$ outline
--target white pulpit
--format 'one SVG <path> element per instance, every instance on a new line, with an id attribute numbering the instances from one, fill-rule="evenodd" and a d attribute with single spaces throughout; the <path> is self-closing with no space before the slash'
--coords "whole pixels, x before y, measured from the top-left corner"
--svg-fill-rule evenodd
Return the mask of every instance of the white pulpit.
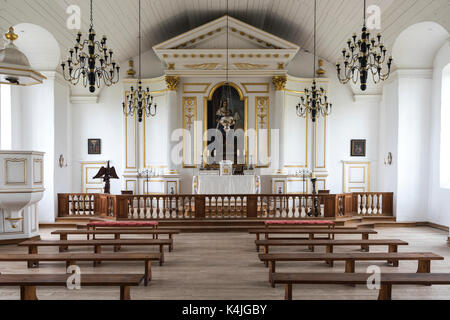
<path id="1" fill-rule="evenodd" d="M 0 151 L 0 240 L 27 239 L 31 238 L 39 234 L 39 228 L 35 204 L 42 199 L 44 191 L 43 181 L 44 175 L 43 171 L 44 165 L 43 161 L 44 153 L 31 151 Z"/>
<path id="2" fill-rule="evenodd" d="M 259 190 L 260 183 L 259 176 L 215 176 L 201 175 L 194 177 L 194 192 L 197 194 L 220 194 L 224 195 L 245 194 L 257 194 Z"/>

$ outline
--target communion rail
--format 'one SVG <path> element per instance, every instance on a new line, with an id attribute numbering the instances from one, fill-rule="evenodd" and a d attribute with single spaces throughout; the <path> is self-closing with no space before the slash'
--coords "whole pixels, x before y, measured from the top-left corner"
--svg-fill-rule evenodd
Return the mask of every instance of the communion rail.
<path id="1" fill-rule="evenodd" d="M 224 195 L 120 195 L 70 193 L 72 194 L 58 194 L 59 217 L 107 217 L 119 220 L 208 220 L 241 219 L 298 219 L 309 218 L 314 206 L 314 196 L 310 194 Z M 393 216 L 393 193 L 374 192 L 372 193 L 331 194 L 316 194 L 319 204 L 319 218 L 332 218 L 356 215 Z"/>

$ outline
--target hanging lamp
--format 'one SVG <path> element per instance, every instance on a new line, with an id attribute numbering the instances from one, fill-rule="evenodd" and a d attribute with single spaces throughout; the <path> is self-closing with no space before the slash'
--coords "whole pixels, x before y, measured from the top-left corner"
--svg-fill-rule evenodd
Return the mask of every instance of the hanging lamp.
<path id="1" fill-rule="evenodd" d="M 0 49 L 0 84 L 26 86 L 38 84 L 42 84 L 43 80 L 46 79 L 43 75 L 37 72 L 31 68 L 29 61 L 25 54 L 20 51 L 14 44 L 13 42 L 18 39 L 18 35 L 14 33 L 14 28 L 10 26 L 9 32 L 5 34 L 5 38 L 9 41 L 1 51 Z"/>
<path id="2" fill-rule="evenodd" d="M 126 116 L 133 116 L 137 113 L 138 122 L 142 122 L 144 115 L 148 117 L 151 116 L 153 117 L 156 116 L 157 108 L 157 104 L 153 102 L 153 97 L 150 93 L 149 86 L 145 90 L 142 88 L 141 57 L 141 0 L 139 0 L 139 66 L 138 85 L 136 89 L 131 85 L 130 93 L 126 95 L 126 101 L 122 103 L 123 111 Z"/>
<path id="3" fill-rule="evenodd" d="M 74 85 L 81 83 L 85 87 L 89 86 L 89 91 L 93 93 L 103 84 L 108 87 L 119 82 L 120 67 L 113 59 L 113 50 L 106 48 L 107 41 L 107 37 L 104 35 L 100 41 L 95 40 L 96 34 L 93 22 L 93 0 L 90 0 L 90 25 L 88 39 L 82 40 L 82 32 L 78 32 L 75 46 L 69 50 L 69 56 L 66 62 L 61 63 L 64 79 Z"/>

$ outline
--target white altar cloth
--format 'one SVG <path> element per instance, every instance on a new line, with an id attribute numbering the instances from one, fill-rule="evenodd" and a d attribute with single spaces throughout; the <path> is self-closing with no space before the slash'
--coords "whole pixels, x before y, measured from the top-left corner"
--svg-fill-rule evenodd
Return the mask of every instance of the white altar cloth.
<path id="1" fill-rule="evenodd" d="M 214 176 L 200 175 L 202 176 L 193 177 L 197 179 L 197 194 L 223 194 L 227 195 L 242 194 L 256 194 L 258 189 L 257 184 L 258 176 Z"/>

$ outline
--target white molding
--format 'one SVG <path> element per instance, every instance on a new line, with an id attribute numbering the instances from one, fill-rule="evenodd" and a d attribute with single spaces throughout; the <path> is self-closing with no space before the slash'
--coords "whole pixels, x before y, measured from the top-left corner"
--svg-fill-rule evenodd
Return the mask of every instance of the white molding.
<path id="1" fill-rule="evenodd" d="M 353 96 L 354 102 L 370 102 L 377 103 L 381 102 L 382 96 L 381 94 L 365 94 L 367 95 L 361 94 L 354 94 Z"/>
<path id="2" fill-rule="evenodd" d="M 71 94 L 70 98 L 70 102 L 73 104 L 97 104 L 98 102 L 98 96 L 72 96 Z"/>
<path id="3" fill-rule="evenodd" d="M 433 75 L 433 69 L 397 69 L 391 75 L 393 79 L 432 79 Z"/>

